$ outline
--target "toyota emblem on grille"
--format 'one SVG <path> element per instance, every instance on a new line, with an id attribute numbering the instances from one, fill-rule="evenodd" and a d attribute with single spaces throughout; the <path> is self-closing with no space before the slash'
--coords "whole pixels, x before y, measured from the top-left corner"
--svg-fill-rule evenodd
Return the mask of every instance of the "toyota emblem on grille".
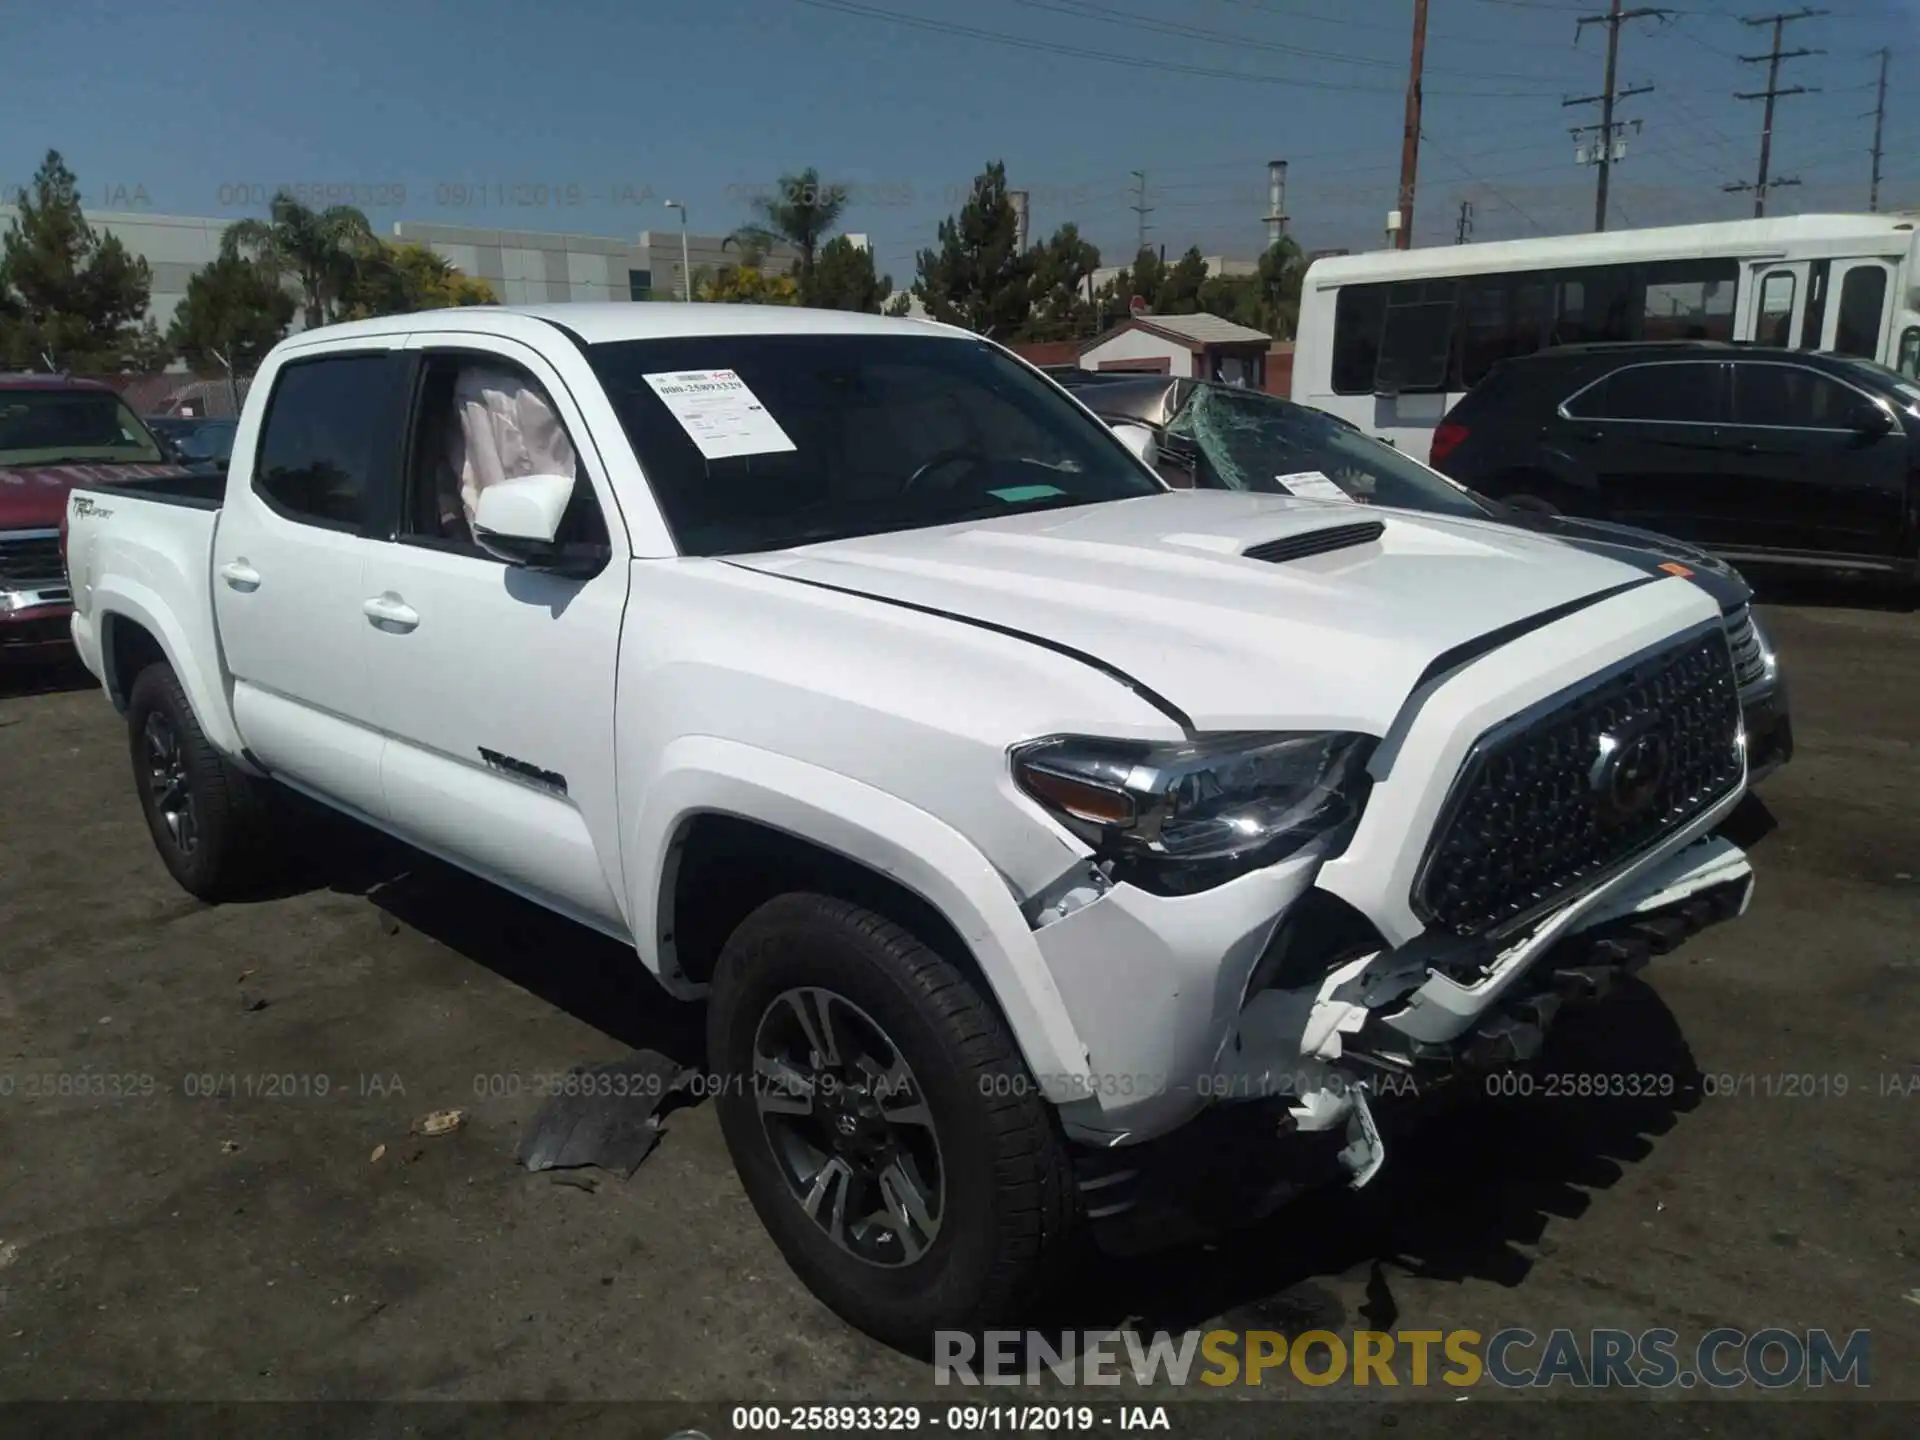
<path id="1" fill-rule="evenodd" d="M 1667 742 L 1657 731 L 1647 728 L 1601 734 L 1598 743 L 1599 754 L 1589 778 L 1605 823 L 1619 825 L 1640 815 L 1652 805 L 1669 773 L 1670 756 Z"/>

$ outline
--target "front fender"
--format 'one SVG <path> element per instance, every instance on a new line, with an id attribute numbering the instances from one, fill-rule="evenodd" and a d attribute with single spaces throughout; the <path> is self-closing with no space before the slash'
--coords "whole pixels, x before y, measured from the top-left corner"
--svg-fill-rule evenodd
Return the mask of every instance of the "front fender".
<path id="1" fill-rule="evenodd" d="M 1058 1103 L 1084 1092 L 1090 1079 L 1088 1054 L 1023 915 L 999 873 L 964 836 L 928 812 L 847 776 L 787 756 L 716 737 L 692 736 L 671 742 L 647 788 L 631 839 L 633 902 L 636 948 L 649 968 L 683 993 L 690 987 L 663 941 L 672 849 L 690 820 L 703 813 L 724 814 L 764 824 L 812 842 L 892 879 L 934 906 L 965 940 L 1009 1023 L 1022 1054 L 1046 1094 Z"/>
<path id="2" fill-rule="evenodd" d="M 130 622 L 143 627 L 154 639 L 182 685 L 200 728 L 214 747 L 233 760 L 242 762 L 244 746 L 233 719 L 223 680 L 217 668 L 210 672 L 201 657 L 213 657 L 217 667 L 220 652 L 210 610 L 202 617 L 182 617 L 148 586 L 128 576 L 111 575 L 93 588 L 84 623 L 97 629 L 88 643 L 98 647 L 101 678 L 110 696 L 123 704 L 136 677 L 115 674 L 113 625 Z M 76 613 L 75 628 L 77 633 L 84 619 Z"/>

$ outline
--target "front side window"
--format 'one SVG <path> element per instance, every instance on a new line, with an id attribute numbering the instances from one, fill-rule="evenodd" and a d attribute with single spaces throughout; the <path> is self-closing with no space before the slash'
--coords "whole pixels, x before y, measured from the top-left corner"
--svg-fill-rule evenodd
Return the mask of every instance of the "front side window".
<path id="1" fill-rule="evenodd" d="M 1734 423 L 1775 428 L 1848 429 L 1849 418 L 1860 401 L 1859 394 L 1846 385 L 1814 370 L 1790 364 L 1745 363 L 1735 366 L 1734 393 Z"/>
<path id="2" fill-rule="evenodd" d="M 784 334 L 686 337 L 596 344 L 588 352 L 683 554 L 716 556 L 1166 493 L 1164 486 L 1132 457 L 1110 430 L 1049 382 L 984 342 L 935 336 Z"/>
<path id="3" fill-rule="evenodd" d="M 1909 326 L 1903 331 L 1898 351 L 1896 367 L 1901 374 L 1920 381 L 1920 326 Z"/>
<path id="4" fill-rule="evenodd" d="M 1878 265 L 1858 265 L 1848 270 L 1842 284 L 1834 349 L 1837 354 L 1876 360 L 1880 354 L 1881 319 L 1887 291 L 1888 275 L 1886 268 Z"/>
<path id="5" fill-rule="evenodd" d="M 370 520 L 375 494 L 393 470 L 399 439 L 398 413 L 402 390 L 397 357 L 386 354 L 361 354 L 297 361 L 282 368 L 270 400 L 257 454 L 253 488 L 286 518 L 338 528 L 359 529 Z"/>
<path id="6" fill-rule="evenodd" d="M 1681 424 L 1713 424 L 1724 414 L 1725 368 L 1720 362 L 1676 362 L 1630 366 L 1616 371 L 1567 402 L 1567 413 L 1578 418 Z"/>
<path id="7" fill-rule="evenodd" d="M 164 456 L 152 434 L 116 395 L 109 390 L 0 389 L 0 466 L 31 466 L 70 463 L 160 463 Z"/>
<path id="8" fill-rule="evenodd" d="M 1452 483 L 1399 452 L 1325 413 L 1272 396 L 1205 386 L 1196 388 L 1167 428 L 1176 445 L 1197 452 L 1204 475 L 1222 488 L 1272 494 L 1296 493 L 1283 477 L 1307 475 L 1325 479 L 1359 503 L 1486 519 L 1488 512 Z M 1313 493 L 1303 484 L 1297 493 Z"/>

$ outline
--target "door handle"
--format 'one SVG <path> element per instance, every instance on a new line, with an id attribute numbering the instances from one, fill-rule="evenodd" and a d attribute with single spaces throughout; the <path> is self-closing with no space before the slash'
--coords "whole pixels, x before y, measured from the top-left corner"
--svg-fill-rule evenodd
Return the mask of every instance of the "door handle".
<path id="1" fill-rule="evenodd" d="M 237 558 L 221 567 L 220 574 L 230 588 L 244 592 L 250 592 L 260 587 L 261 575 L 249 565 L 244 558 Z"/>
<path id="2" fill-rule="evenodd" d="M 366 600 L 363 604 L 363 613 L 380 628 L 402 632 L 410 631 L 418 625 L 420 616 L 396 595 L 388 592 Z"/>

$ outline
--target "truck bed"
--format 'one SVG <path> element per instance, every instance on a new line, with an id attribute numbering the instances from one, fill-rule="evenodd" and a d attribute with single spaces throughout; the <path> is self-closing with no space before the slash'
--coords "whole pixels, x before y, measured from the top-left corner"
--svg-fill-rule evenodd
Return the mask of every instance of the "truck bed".
<path id="1" fill-rule="evenodd" d="M 217 472 L 142 478 L 90 484 L 79 488 L 89 493 L 126 494 L 164 504 L 187 506 L 200 509 L 217 510 L 221 507 L 226 481 L 225 473 Z"/>

